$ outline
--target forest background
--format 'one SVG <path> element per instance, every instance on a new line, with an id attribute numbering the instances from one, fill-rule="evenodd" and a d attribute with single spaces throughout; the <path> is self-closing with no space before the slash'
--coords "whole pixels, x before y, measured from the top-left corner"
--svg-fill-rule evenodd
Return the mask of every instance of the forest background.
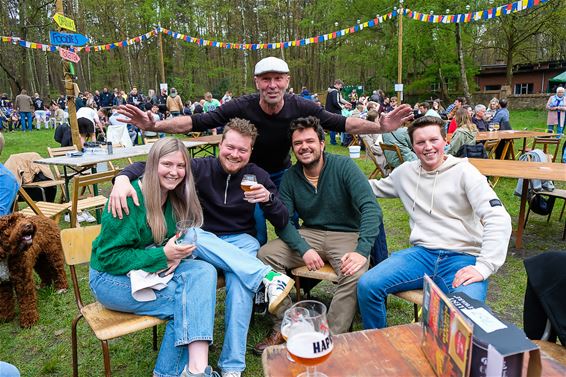
<path id="1" fill-rule="evenodd" d="M 223 0 L 63 0 L 65 15 L 75 20 L 78 32 L 89 37 L 91 46 L 120 41 L 147 33 L 158 25 L 174 31 L 199 38 L 236 43 L 266 43 L 294 40 L 332 32 L 364 22 L 391 11 L 400 2 L 385 0 Z M 367 91 L 380 88 L 392 95 L 397 76 L 398 18 L 393 18 L 374 27 L 321 43 L 275 50 L 237 50 L 201 46 L 162 35 L 166 83 L 177 88 L 183 98 L 195 98 L 210 90 L 219 98 L 228 88 L 236 95 L 255 91 L 252 78 L 254 65 L 261 58 L 272 55 L 284 58 L 292 69 L 292 84 L 298 92 L 303 85 L 313 92 L 324 92 L 332 80 L 339 77 L 348 84 L 363 85 Z M 508 66 L 507 79 L 510 84 L 513 64 L 566 59 L 566 0 L 549 0 L 545 3 L 526 10 L 488 20 L 459 24 L 425 23 L 403 17 L 403 80 L 406 93 L 418 93 L 423 98 L 438 97 L 445 99 L 476 90 L 473 78 L 482 64 L 504 63 Z M 145 94 L 149 88 L 158 89 L 160 80 L 158 37 L 154 37 L 141 43 L 100 52 L 80 52 L 81 60 L 76 70 L 77 82 L 82 90 L 89 90 L 118 87 L 127 91 L 135 85 Z M 0 92 L 7 92 L 12 98 L 23 88 L 52 98 L 63 91 L 61 59 L 57 53 L 25 48 L 9 43 L 0 43 Z M 0 35 L 16 37 L 32 42 L 49 43 L 49 30 L 58 30 L 52 18 L 55 11 L 55 0 L 0 0 Z M 486 9 L 505 4 L 505 0 L 452 1 L 447 0 L 407 1 L 402 5 L 412 10 L 435 15 L 464 13 Z"/>

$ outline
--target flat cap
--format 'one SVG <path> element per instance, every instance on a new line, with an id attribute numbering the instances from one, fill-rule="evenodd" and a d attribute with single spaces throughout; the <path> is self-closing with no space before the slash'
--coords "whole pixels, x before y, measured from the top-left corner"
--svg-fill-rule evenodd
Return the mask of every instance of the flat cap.
<path id="1" fill-rule="evenodd" d="M 255 67 L 254 74 L 256 76 L 269 72 L 289 73 L 289 68 L 286 62 L 281 59 L 274 57 L 268 57 L 261 60 L 257 63 Z"/>

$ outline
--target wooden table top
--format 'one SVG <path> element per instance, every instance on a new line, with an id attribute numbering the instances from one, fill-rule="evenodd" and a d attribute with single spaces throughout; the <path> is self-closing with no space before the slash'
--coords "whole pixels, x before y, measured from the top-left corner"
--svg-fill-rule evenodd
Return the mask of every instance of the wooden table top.
<path id="1" fill-rule="evenodd" d="M 131 147 L 113 149 L 113 154 L 107 154 L 105 148 L 101 148 L 94 153 L 92 152 L 85 152 L 82 156 L 76 157 L 69 157 L 63 156 L 40 159 L 33 162 L 50 165 L 64 165 L 77 168 L 88 166 L 99 163 L 121 159 L 147 155 L 153 144 L 146 144 L 144 145 L 138 145 Z M 188 149 L 207 144 L 207 142 L 201 141 L 182 141 Z"/>
<path id="2" fill-rule="evenodd" d="M 566 181 L 566 164 L 556 163 L 546 163 L 511 160 L 481 159 L 468 158 L 468 161 L 474 165 L 483 175 L 489 176 L 513 178 L 534 179 Z"/>
<path id="3" fill-rule="evenodd" d="M 370 377 L 383 376 L 435 376 L 434 372 L 421 349 L 422 328 L 420 324 L 409 324 L 377 330 L 366 330 L 333 336 L 334 349 L 329 359 L 316 368 L 329 377 L 347 377 L 364 376 Z M 287 360 L 287 351 L 285 345 L 267 347 L 262 356 L 263 369 L 265 377 L 293 377 L 306 370 L 304 366 Z M 543 376 L 564 376 L 566 372 L 566 366 L 559 364 L 554 360 L 543 353 L 542 355 Z"/>
<path id="4" fill-rule="evenodd" d="M 184 141 L 195 142 L 203 142 L 207 144 L 214 145 L 218 145 L 222 139 L 222 135 L 207 135 L 209 136 L 204 136 L 193 138 L 183 139 Z"/>
<path id="5" fill-rule="evenodd" d="M 503 131 L 495 131 L 491 132 L 487 131 L 478 132 L 476 139 L 477 141 L 481 141 L 499 139 L 513 139 L 530 138 L 539 137 L 556 136 L 557 135 L 539 131 L 512 130 L 505 130 Z"/>

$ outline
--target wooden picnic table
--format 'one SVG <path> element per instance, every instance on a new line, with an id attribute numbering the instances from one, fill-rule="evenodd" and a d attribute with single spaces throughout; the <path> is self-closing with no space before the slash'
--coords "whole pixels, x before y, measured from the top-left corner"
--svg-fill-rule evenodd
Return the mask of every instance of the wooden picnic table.
<path id="1" fill-rule="evenodd" d="M 517 130 L 505 130 L 501 131 L 487 131 L 477 132 L 476 141 L 499 140 L 503 143 L 502 153 L 501 154 L 503 160 L 506 156 L 510 155 L 513 160 L 515 159 L 514 146 L 514 139 L 523 139 L 523 144 L 522 151 L 525 152 L 526 146 L 527 138 L 546 137 L 555 136 L 555 134 L 537 131 Z"/>
<path id="2" fill-rule="evenodd" d="M 62 156 L 40 159 L 33 162 L 42 164 L 63 166 L 66 192 L 69 199 L 69 183 L 75 173 L 79 173 L 92 168 L 96 169 L 96 164 L 111 161 L 147 155 L 151 148 L 152 144 L 146 144 L 144 145 L 137 145 L 132 147 L 118 148 L 114 148 L 112 154 L 108 154 L 106 148 L 96 148 L 96 152 L 88 151 L 81 156 L 73 157 Z M 205 141 L 192 141 L 182 141 L 189 150 L 206 144 Z M 70 173 L 68 169 L 72 170 L 74 173 Z"/>
<path id="3" fill-rule="evenodd" d="M 206 143 L 193 147 L 191 156 L 194 157 L 199 153 L 202 152 L 206 155 L 216 156 L 217 152 L 217 147 L 222 139 L 222 135 L 210 135 L 206 136 L 201 136 L 193 138 L 186 138 L 181 140 L 191 142 L 201 142 Z"/>
<path id="4" fill-rule="evenodd" d="M 526 206 L 529 184 L 529 180 L 533 179 L 562 181 L 566 181 L 566 164 L 554 163 L 546 163 L 510 160 L 476 159 L 472 157 L 467 160 L 474 165 L 483 175 L 488 176 L 523 179 L 520 208 L 517 228 L 516 232 L 515 247 L 521 250 L 522 246 L 522 237 L 524 229 Z"/>
<path id="5" fill-rule="evenodd" d="M 367 330 L 348 333 L 333 336 L 334 349 L 329 359 L 318 366 L 317 370 L 325 374 L 329 377 L 365 377 L 385 376 L 389 377 L 402 376 L 435 376 L 434 372 L 421 349 L 422 329 L 419 323 L 386 328 L 378 330 Z M 287 351 L 285 345 L 267 347 L 261 358 L 265 377 L 289 377 L 296 376 L 305 370 L 304 366 L 287 360 Z M 542 376 L 555 377 L 566 375 L 566 366 L 559 363 L 544 353 L 542 358 Z"/>

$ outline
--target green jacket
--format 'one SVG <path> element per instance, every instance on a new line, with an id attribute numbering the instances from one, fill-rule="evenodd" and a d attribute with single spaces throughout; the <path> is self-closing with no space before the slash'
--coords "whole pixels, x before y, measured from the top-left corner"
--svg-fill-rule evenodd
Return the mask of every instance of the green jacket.
<path id="1" fill-rule="evenodd" d="M 140 207 L 134 205 L 132 199 L 128 198 L 129 215 L 125 215 L 122 220 L 115 218 L 105 209 L 102 216 L 102 226 L 100 235 L 93 241 L 93 245 L 90 266 L 96 270 L 114 275 L 123 275 L 132 270 L 142 269 L 148 272 L 155 272 L 167 268 L 167 261 L 163 246 L 155 247 L 151 230 L 146 221 L 146 209 L 144 203 L 144 198 L 138 180 L 132 182 L 140 202 Z M 165 217 L 167 225 L 167 231 L 166 240 L 173 236 L 176 230 L 176 224 L 171 204 L 168 199 L 165 206 Z"/>
<path id="2" fill-rule="evenodd" d="M 302 227 L 323 230 L 345 232 L 359 232 L 358 244 L 355 251 L 364 256 L 368 257 L 375 240 L 379 233 L 379 227 L 382 221 L 382 212 L 369 185 L 368 180 L 354 162 L 348 157 L 324 153 L 324 165 L 319 177 L 317 189 L 304 176 L 302 165 L 298 163 L 292 166 L 284 175 L 280 188 L 280 195 L 290 214 L 296 211 L 303 222 Z M 277 235 L 291 248 L 302 256 L 311 246 L 301 236 L 293 224 L 289 222 L 282 230 L 276 230 Z"/>
<path id="3" fill-rule="evenodd" d="M 453 134 L 448 148 L 447 153 L 451 155 L 456 156 L 458 151 L 462 145 L 476 145 L 476 137 L 477 133 L 459 126 Z"/>
<path id="4" fill-rule="evenodd" d="M 402 127 L 390 133 L 386 133 L 382 136 L 384 144 L 390 144 L 397 145 L 405 162 L 415 160 L 417 159 L 415 154 L 412 148 L 412 145 L 406 127 Z M 394 168 L 398 167 L 401 163 L 395 152 L 389 151 L 384 151 L 385 156 L 389 164 Z"/>

